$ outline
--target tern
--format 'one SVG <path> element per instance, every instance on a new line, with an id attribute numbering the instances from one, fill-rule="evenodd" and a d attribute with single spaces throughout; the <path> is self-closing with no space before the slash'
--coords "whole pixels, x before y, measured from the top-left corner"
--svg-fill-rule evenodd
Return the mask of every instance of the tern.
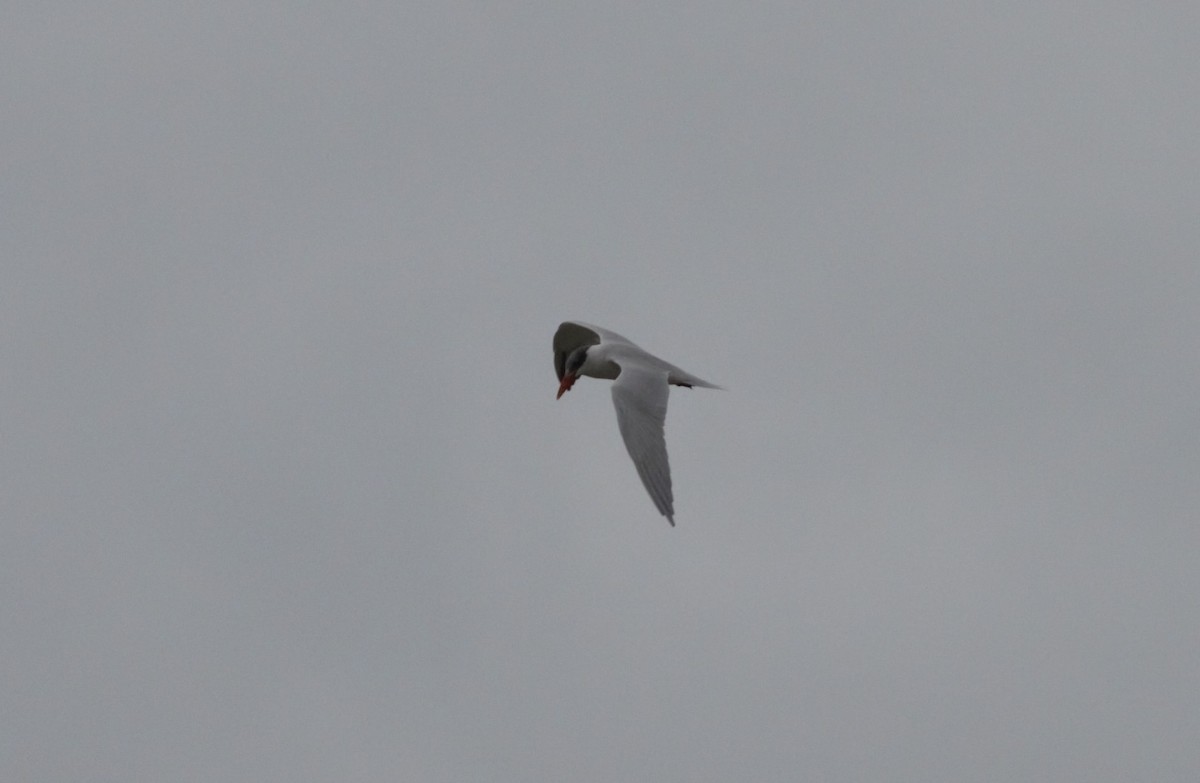
<path id="1" fill-rule="evenodd" d="M 571 389 L 580 376 L 614 380 L 611 389 L 619 430 L 641 480 L 659 512 L 674 526 L 673 495 L 664 432 L 664 426 L 670 385 L 721 389 L 717 385 L 707 382 L 651 354 L 617 333 L 577 321 L 567 321 L 560 325 L 553 339 L 554 365 L 560 383 L 556 399 Z"/>

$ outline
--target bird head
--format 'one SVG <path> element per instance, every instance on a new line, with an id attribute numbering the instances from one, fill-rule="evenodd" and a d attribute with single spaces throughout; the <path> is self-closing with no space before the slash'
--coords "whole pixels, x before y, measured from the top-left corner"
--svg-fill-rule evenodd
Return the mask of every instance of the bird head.
<path id="1" fill-rule="evenodd" d="M 584 346 L 574 350 L 568 357 L 564 366 L 564 372 L 556 398 L 560 398 L 566 392 L 570 390 L 578 378 L 587 358 L 587 354 L 588 346 Z"/>

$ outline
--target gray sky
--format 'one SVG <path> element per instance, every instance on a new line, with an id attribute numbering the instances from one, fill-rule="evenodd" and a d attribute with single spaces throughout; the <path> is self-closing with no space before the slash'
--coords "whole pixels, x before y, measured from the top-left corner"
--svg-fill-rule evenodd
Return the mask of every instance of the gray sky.
<path id="1" fill-rule="evenodd" d="M 795 781 L 1193 781 L 1200 777 L 1200 358 L 1200 14 L 1188 3 L 545 4 L 216 3 L 10 3 L 0 30 L 0 264 L 0 515 L 0 778 L 7 781 Z M 658 517 L 620 444 L 606 383 L 586 380 L 557 403 L 549 340 L 559 321 L 576 318 L 606 326 L 729 391 L 674 390 L 668 422 L 678 529 Z"/>

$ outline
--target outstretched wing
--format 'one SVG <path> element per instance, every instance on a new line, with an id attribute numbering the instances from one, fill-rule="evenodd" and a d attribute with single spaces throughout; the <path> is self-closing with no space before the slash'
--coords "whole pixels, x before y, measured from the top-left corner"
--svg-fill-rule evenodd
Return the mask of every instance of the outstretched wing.
<path id="1" fill-rule="evenodd" d="M 645 368 L 629 363 L 621 368 L 620 374 L 611 387 L 620 432 L 640 478 L 656 507 L 673 527 L 673 498 L 664 427 L 669 391 L 667 373 L 662 370 Z"/>

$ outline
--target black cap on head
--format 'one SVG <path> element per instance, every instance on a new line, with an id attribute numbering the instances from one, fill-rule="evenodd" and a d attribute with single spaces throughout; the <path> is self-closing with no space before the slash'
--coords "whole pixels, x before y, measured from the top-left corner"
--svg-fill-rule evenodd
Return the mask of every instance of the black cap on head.
<path id="1" fill-rule="evenodd" d="M 583 346 L 574 350 L 568 357 L 565 364 L 565 372 L 576 376 L 586 360 L 587 352 L 589 346 Z"/>

